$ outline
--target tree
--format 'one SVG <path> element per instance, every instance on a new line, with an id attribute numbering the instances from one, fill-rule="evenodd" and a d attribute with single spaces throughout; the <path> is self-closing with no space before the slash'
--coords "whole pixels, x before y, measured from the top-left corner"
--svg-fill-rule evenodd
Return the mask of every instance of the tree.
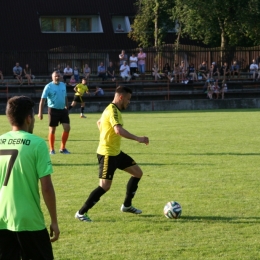
<path id="1" fill-rule="evenodd" d="M 260 5 L 259 0 L 210 0 L 212 1 L 204 0 L 175 0 L 175 5 L 172 10 L 171 20 L 178 20 L 182 29 L 182 36 L 186 35 L 193 39 L 202 41 L 206 44 L 213 46 L 220 46 L 224 48 L 231 46 L 250 46 L 260 44 Z"/>

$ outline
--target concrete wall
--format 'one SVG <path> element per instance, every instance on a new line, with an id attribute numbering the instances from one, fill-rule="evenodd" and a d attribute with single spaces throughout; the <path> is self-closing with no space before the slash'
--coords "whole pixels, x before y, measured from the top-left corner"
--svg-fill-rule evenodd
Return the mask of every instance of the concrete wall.
<path id="1" fill-rule="evenodd" d="M 127 111 L 161 111 L 184 110 L 200 110 L 223 109 L 237 109 L 256 108 L 260 108 L 260 98 L 255 98 L 251 99 L 238 99 L 210 100 L 206 99 L 200 100 L 199 99 L 193 100 L 181 100 L 159 101 L 144 101 L 146 102 L 138 101 L 132 101 L 128 107 Z M 95 102 L 90 103 L 86 103 L 85 110 L 86 113 L 97 112 L 102 112 L 109 103 L 107 102 Z M 5 108 L 6 104 L 1 103 L 0 106 L 0 114 L 5 114 Z M 73 113 L 80 113 L 80 109 L 79 104 L 76 108 L 71 111 Z M 38 110 L 38 104 L 36 104 L 35 110 L 36 114 Z M 45 105 L 44 113 L 47 113 L 47 108 Z"/>

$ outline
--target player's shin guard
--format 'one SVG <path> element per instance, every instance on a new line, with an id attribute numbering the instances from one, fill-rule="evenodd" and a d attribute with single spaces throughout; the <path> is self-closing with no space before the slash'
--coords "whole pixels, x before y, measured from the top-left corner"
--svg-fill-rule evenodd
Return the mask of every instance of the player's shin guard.
<path id="1" fill-rule="evenodd" d="M 54 150 L 55 135 L 56 134 L 51 133 L 50 132 L 48 137 L 49 143 L 50 151 Z"/>
<path id="2" fill-rule="evenodd" d="M 102 187 L 98 186 L 96 189 L 91 192 L 87 200 L 81 209 L 79 210 L 79 214 L 83 214 L 82 215 L 88 211 L 90 209 L 99 201 L 101 196 L 105 194 L 106 192 Z"/>
<path id="3" fill-rule="evenodd" d="M 126 195 L 124 203 L 125 208 L 126 207 L 128 207 L 132 205 L 132 200 L 135 195 L 136 192 L 138 187 L 138 183 L 140 180 L 140 178 L 131 177 L 128 182 L 126 191 Z"/>

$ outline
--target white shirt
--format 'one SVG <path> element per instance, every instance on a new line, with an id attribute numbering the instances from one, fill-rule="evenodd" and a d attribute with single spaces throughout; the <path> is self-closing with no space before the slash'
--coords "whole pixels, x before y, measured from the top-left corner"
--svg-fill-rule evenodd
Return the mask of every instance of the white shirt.
<path id="1" fill-rule="evenodd" d="M 254 71 L 258 70 L 258 65 L 254 63 L 250 65 L 250 70 Z"/>
<path id="2" fill-rule="evenodd" d="M 129 60 L 130 64 L 130 67 L 138 68 L 137 67 L 138 58 L 135 56 L 136 57 L 130 56 Z"/>
<path id="3" fill-rule="evenodd" d="M 121 77 L 125 77 L 129 76 L 130 69 L 128 65 L 121 65 L 120 70 L 121 73 Z"/>
<path id="4" fill-rule="evenodd" d="M 65 74 L 71 73 L 71 75 L 73 71 L 72 68 L 67 69 L 69 68 L 65 68 L 64 70 L 64 74 Z"/>

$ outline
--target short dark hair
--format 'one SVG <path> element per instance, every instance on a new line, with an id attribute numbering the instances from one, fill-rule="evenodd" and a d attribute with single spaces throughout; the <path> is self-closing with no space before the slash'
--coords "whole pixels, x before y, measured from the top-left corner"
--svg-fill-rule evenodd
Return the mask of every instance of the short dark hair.
<path id="1" fill-rule="evenodd" d="M 25 118 L 29 115 L 33 116 L 34 110 L 33 112 L 33 108 L 35 104 L 33 100 L 29 97 L 25 96 L 14 96 L 8 100 L 6 108 L 6 115 L 9 121 L 12 126 L 22 126 L 24 123 Z"/>
<path id="2" fill-rule="evenodd" d="M 124 94 L 128 93 L 132 94 L 132 89 L 126 86 L 118 86 L 115 91 L 115 93 Z"/>

